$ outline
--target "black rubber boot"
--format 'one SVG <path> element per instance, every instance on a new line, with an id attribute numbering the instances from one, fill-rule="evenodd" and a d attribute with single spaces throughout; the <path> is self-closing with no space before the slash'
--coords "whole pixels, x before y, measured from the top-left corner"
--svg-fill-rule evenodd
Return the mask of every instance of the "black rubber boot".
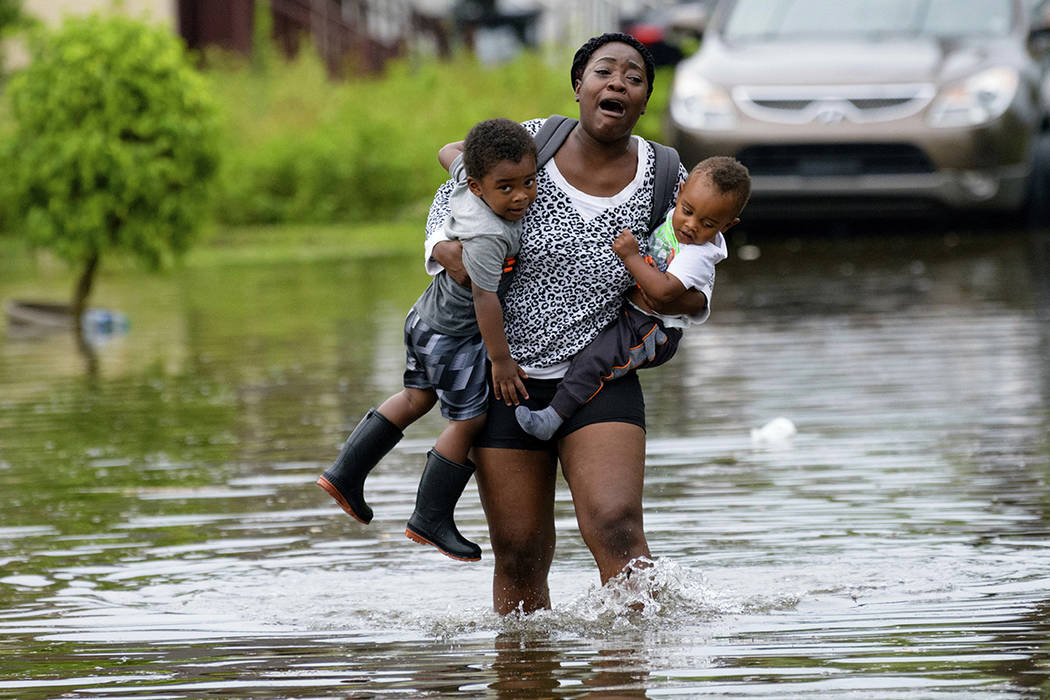
<path id="1" fill-rule="evenodd" d="M 355 428 L 344 444 L 334 464 L 320 476 L 316 483 L 329 493 L 346 512 L 365 525 L 373 519 L 373 512 L 363 498 L 363 484 L 367 475 L 386 454 L 401 440 L 403 432 L 375 409 L 371 409 Z"/>
<path id="2" fill-rule="evenodd" d="M 419 484 L 414 512 L 408 521 L 405 534 L 410 539 L 419 543 L 432 545 L 448 557 L 463 561 L 478 561 L 481 556 L 480 546 L 462 537 L 453 520 L 455 506 L 474 470 L 474 465 L 463 465 L 449 460 L 432 449 L 428 453 L 426 465 Z"/>

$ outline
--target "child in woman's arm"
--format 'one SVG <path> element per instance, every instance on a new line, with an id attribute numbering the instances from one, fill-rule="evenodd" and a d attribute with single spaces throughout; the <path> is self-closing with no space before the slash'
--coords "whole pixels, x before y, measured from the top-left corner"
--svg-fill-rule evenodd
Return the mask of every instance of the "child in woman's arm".
<path id="1" fill-rule="evenodd" d="M 495 396 L 510 404 L 518 402 L 518 391 L 525 397 L 524 374 L 510 356 L 504 331 L 502 309 L 496 292 L 520 246 L 521 219 L 536 196 L 536 153 L 533 138 L 521 125 L 501 118 L 475 124 L 465 141 L 442 148 L 438 157 L 456 184 L 450 198 L 451 215 L 444 225 L 446 237 L 462 242 L 463 273 L 472 281 L 464 285 L 448 272 L 438 273 L 410 310 L 405 325 L 406 366 L 402 389 L 367 414 L 347 440 L 335 463 L 317 481 L 346 512 L 365 524 L 372 520 L 372 511 L 363 498 L 364 478 L 401 438 L 404 430 L 438 403 L 448 423 L 428 455 L 417 493 L 416 507 L 406 526 L 406 536 L 415 541 L 430 544 L 452 558 L 470 561 L 480 558 L 480 547 L 463 537 L 453 521 L 454 507 L 474 469 L 468 458 L 473 439 L 486 420 L 489 398 L 486 380 L 486 351 L 491 361 Z"/>
<path id="2" fill-rule="evenodd" d="M 626 228 L 613 240 L 612 249 L 635 279 L 637 286 L 629 292 L 620 316 L 575 356 L 549 405 L 538 411 L 519 405 L 514 413 L 523 430 L 544 440 L 551 438 L 567 418 L 602 389 L 605 381 L 642 367 L 655 367 L 668 361 L 675 354 L 684 327 L 705 321 L 709 314 L 715 264 L 728 256 L 723 233 L 736 224 L 750 194 L 750 179 L 746 168 L 732 158 L 714 157 L 697 164 L 680 187 L 676 204 L 663 224 L 652 232 L 649 247 L 651 255 L 642 256 L 636 237 Z M 699 314 L 661 314 L 652 307 L 674 303 L 692 288 L 703 294 L 706 302 Z"/>

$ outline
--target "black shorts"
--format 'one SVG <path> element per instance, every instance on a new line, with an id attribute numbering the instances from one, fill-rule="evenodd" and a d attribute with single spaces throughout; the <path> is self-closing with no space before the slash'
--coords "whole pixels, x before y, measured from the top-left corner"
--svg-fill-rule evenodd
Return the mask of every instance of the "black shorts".
<path id="1" fill-rule="evenodd" d="M 488 418 L 483 428 L 474 440 L 474 447 L 538 450 L 556 452 L 558 440 L 572 432 L 588 425 L 606 422 L 619 422 L 633 424 L 645 429 L 645 408 L 643 394 L 637 373 L 632 371 L 621 378 L 605 384 L 604 389 L 566 420 L 549 441 L 543 441 L 523 431 L 514 415 L 514 406 L 508 406 L 502 401 L 495 399 L 494 392 L 490 391 Z M 525 379 L 524 383 L 530 396 L 523 404 L 534 411 L 548 406 L 560 380 L 556 379 Z M 491 371 L 488 378 L 491 384 Z"/>

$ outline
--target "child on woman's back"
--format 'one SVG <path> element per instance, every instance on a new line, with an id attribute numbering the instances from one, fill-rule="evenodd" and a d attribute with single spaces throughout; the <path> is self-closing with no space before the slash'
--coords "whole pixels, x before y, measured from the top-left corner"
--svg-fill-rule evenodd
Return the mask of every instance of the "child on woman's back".
<path id="1" fill-rule="evenodd" d="M 565 420 L 601 390 L 605 380 L 616 378 L 629 370 L 660 365 L 668 361 L 676 352 L 683 328 L 693 323 L 703 323 L 709 314 L 715 273 L 714 265 L 728 256 L 723 234 L 736 224 L 750 194 L 750 179 L 747 169 L 733 158 L 713 156 L 694 167 L 680 187 L 676 204 L 662 225 L 652 231 L 649 257 L 640 255 L 637 238 L 626 228 L 611 245 L 638 284 L 629 293 L 619 318 L 608 326 L 574 357 L 549 406 L 540 410 L 531 410 L 523 405 L 515 408 L 515 417 L 525 431 L 543 440 L 550 439 Z M 709 302 L 698 317 L 655 313 L 651 305 L 671 302 L 690 289 L 698 289 Z"/>
<path id="2" fill-rule="evenodd" d="M 444 271 L 437 275 L 409 312 L 405 324 L 406 364 L 403 390 L 368 412 L 346 441 L 336 461 L 317 481 L 348 514 L 367 524 L 373 515 L 362 495 L 366 475 L 399 441 L 405 428 L 427 413 L 439 399 L 442 415 L 450 421 L 429 453 L 418 489 L 415 509 L 406 526 L 406 536 L 418 542 L 432 545 L 451 558 L 472 561 L 480 559 L 480 548 L 460 534 L 453 520 L 454 507 L 475 467 L 466 459 L 475 434 L 485 421 L 487 408 L 486 354 L 491 361 L 495 397 L 516 404 L 518 391 L 527 398 L 521 378 L 525 375 L 511 357 L 503 328 L 502 310 L 497 294 L 502 274 L 519 248 L 521 219 L 536 196 L 536 149 L 531 135 L 519 124 L 506 119 L 490 119 L 473 126 L 462 145 L 445 146 L 438 156 L 456 184 L 450 200 L 452 214 L 446 224 L 446 235 L 463 243 L 463 263 L 473 286 L 461 286 Z"/>

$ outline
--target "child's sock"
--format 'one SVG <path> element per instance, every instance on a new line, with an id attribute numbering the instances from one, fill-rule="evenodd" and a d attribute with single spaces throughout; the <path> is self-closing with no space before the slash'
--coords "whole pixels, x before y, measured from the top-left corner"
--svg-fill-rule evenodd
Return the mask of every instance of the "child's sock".
<path id="1" fill-rule="evenodd" d="M 525 431 L 538 438 L 544 440 L 549 440 L 565 420 L 550 406 L 541 410 L 533 411 L 524 406 L 518 406 L 515 410 L 515 416 L 518 422 Z"/>

